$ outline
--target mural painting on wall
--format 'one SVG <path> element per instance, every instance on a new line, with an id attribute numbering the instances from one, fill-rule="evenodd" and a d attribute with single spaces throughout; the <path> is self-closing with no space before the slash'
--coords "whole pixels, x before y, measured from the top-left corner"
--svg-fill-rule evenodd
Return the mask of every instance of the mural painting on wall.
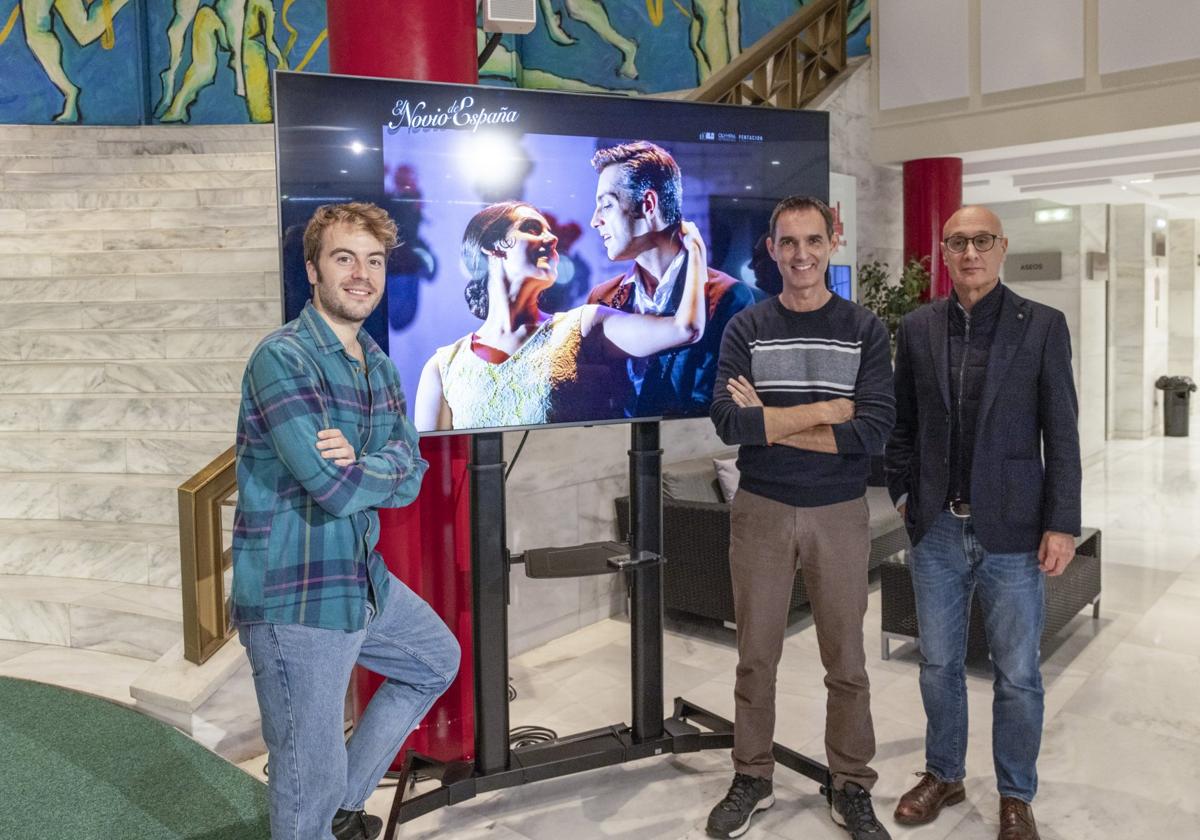
<path id="1" fill-rule="evenodd" d="M 531 33 L 518 39 L 507 35 L 479 75 L 484 83 L 547 89 L 597 91 L 612 93 L 651 93 L 692 88 L 703 82 L 806 3 L 802 0 L 575 0 L 539 0 L 539 26 Z M 850 0 L 847 24 L 849 54 L 860 55 L 868 53 L 869 25 L 869 0 Z M 487 36 L 480 30 L 480 46 Z"/>
<path id="2" fill-rule="evenodd" d="M 268 122 L 272 119 L 270 69 L 328 70 L 324 0 L 0 0 L 0 123 L 84 122 L 98 124 L 134 124 L 154 121 L 210 123 Z"/>

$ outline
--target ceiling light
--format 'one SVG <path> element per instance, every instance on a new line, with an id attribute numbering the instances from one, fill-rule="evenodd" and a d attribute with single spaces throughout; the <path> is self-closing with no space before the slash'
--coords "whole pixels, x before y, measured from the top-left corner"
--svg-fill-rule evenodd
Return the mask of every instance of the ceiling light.
<path id="1" fill-rule="evenodd" d="M 1153 182 L 1153 178 L 1149 177 L 1145 177 L 1143 178 L 1132 179 L 1128 182 L 1131 184 L 1141 184 Z"/>
<path id="2" fill-rule="evenodd" d="M 349 146 L 351 151 L 356 154 L 362 154 L 366 148 L 364 144 L 359 141 L 355 140 Z"/>

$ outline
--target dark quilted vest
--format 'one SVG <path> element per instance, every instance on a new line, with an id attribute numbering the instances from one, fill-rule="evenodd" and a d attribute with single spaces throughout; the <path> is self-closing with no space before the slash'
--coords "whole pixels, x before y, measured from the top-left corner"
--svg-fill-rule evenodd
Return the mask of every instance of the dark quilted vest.
<path id="1" fill-rule="evenodd" d="M 998 285 L 967 313 L 953 294 L 948 309 L 948 327 L 951 411 L 948 501 L 956 499 L 970 502 L 971 470 L 980 400 L 982 396 L 991 346 L 999 315 L 1002 286 Z"/>

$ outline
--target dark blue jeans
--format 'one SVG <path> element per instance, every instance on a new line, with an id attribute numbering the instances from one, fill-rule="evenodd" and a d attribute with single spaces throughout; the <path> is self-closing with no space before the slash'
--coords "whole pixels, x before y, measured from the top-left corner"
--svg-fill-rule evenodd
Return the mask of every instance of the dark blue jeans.
<path id="1" fill-rule="evenodd" d="M 910 564 L 917 606 L 921 650 L 920 687 L 927 719 L 926 770 L 944 782 L 964 779 L 968 726 L 967 695 L 964 667 L 972 593 L 977 590 L 989 644 L 994 675 L 993 724 L 993 758 L 1000 795 L 1032 802 L 1037 790 L 1036 764 L 1042 734 L 1044 695 L 1040 669 L 1040 639 L 1044 623 L 1044 575 L 1039 568 L 1036 552 L 1001 554 L 987 552 L 977 540 L 969 518 L 961 520 L 946 510 L 910 554 Z"/>

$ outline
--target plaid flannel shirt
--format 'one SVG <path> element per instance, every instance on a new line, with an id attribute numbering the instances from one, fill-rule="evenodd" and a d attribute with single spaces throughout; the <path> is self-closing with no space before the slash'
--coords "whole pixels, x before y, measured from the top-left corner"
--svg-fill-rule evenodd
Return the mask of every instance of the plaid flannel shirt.
<path id="1" fill-rule="evenodd" d="M 364 330 L 358 333 L 366 358 L 366 369 L 346 352 L 341 342 L 310 302 L 296 319 L 270 334 L 254 350 L 244 374 L 237 430 L 238 497 L 233 534 L 233 620 L 238 623 L 262 621 L 347 630 L 365 627 L 365 604 L 371 589 L 380 604 L 387 596 L 390 575 L 375 549 L 379 532 L 377 507 L 403 507 L 416 497 L 428 462 L 420 459 L 416 431 L 406 417 L 404 397 L 394 365 Z M 356 463 L 338 468 L 315 448 L 318 430 L 338 427 L 356 452 Z"/>

